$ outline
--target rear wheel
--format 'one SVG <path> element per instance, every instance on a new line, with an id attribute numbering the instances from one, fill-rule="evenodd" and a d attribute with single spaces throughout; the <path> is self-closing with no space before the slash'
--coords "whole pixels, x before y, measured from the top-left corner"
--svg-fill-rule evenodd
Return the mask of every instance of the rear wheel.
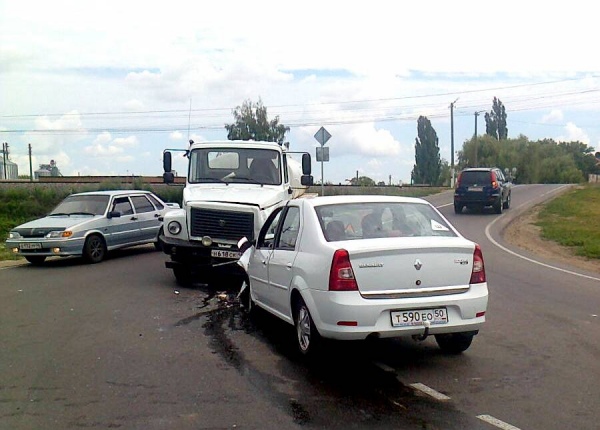
<path id="1" fill-rule="evenodd" d="M 33 265 L 42 265 L 44 262 L 46 258 L 46 256 L 25 256 L 25 259 L 30 263 Z"/>
<path id="2" fill-rule="evenodd" d="M 452 354 L 458 354 L 463 352 L 468 349 L 472 342 L 474 334 L 470 333 L 451 333 L 449 334 L 441 334 L 435 335 L 435 339 L 439 346 L 444 352 Z"/>
<path id="3" fill-rule="evenodd" d="M 454 204 L 454 211 L 457 215 L 458 214 L 462 213 L 463 207 L 461 204 L 455 203 Z"/>
<path id="4" fill-rule="evenodd" d="M 105 258 L 107 251 L 106 245 L 103 238 L 100 236 L 95 234 L 87 237 L 87 238 L 84 244 L 83 252 L 83 256 L 86 261 L 93 264 L 101 262 Z"/>
<path id="5" fill-rule="evenodd" d="M 504 210 L 505 209 L 509 209 L 510 208 L 511 198 L 511 193 L 509 192 L 506 200 L 503 205 Z"/>
<path id="6" fill-rule="evenodd" d="M 164 233 L 163 228 L 161 227 L 158 234 L 157 239 L 156 243 L 155 241 L 154 244 L 155 250 L 160 251 L 162 251 L 163 247 L 163 244 L 160 238 Z"/>
<path id="7" fill-rule="evenodd" d="M 298 348 L 301 354 L 305 356 L 312 356 L 318 348 L 320 341 L 320 336 L 315 326 L 307 306 L 302 298 L 298 298 L 295 304 L 294 323 L 296 330 L 296 337 Z"/>
<path id="8" fill-rule="evenodd" d="M 501 214 L 503 210 L 503 204 L 501 195 L 498 199 L 498 200 L 493 206 L 494 210 L 497 214 Z"/>

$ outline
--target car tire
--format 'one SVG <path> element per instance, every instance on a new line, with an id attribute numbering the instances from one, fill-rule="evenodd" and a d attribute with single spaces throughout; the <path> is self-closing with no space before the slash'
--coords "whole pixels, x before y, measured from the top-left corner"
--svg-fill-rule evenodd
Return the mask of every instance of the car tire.
<path id="1" fill-rule="evenodd" d="M 242 282 L 246 283 L 246 287 L 239 297 L 240 304 L 243 308 L 246 314 L 251 315 L 255 313 L 255 308 L 256 306 L 253 300 L 252 301 L 251 285 L 248 281 L 248 279 L 246 279 Z"/>
<path id="2" fill-rule="evenodd" d="M 315 326 L 309 310 L 303 299 L 300 296 L 295 302 L 295 308 L 293 313 L 297 344 L 300 354 L 306 357 L 313 356 L 318 349 L 320 342 L 320 336 Z"/>
<path id="3" fill-rule="evenodd" d="M 474 334 L 470 333 L 452 333 L 448 334 L 441 334 L 435 335 L 436 343 L 437 341 L 439 347 L 445 352 L 451 354 L 459 354 L 467 350 L 470 346 L 473 340 Z"/>
<path id="4" fill-rule="evenodd" d="M 164 231 L 162 227 L 161 227 L 158 233 L 157 240 L 153 243 L 156 251 L 162 251 L 163 249 L 163 244 L 160 238 L 160 236 L 164 234 Z"/>
<path id="5" fill-rule="evenodd" d="M 502 214 L 503 208 L 503 203 L 501 195 L 496 203 L 494 203 L 493 208 L 496 214 Z"/>
<path id="6" fill-rule="evenodd" d="M 458 214 L 462 213 L 463 207 L 463 205 L 455 203 L 454 204 L 454 211 L 457 215 Z"/>
<path id="7" fill-rule="evenodd" d="M 40 266 L 41 265 L 45 262 L 46 256 L 25 256 L 25 259 L 31 264 L 36 266 Z"/>
<path id="8" fill-rule="evenodd" d="M 511 198 L 511 194 L 509 191 L 509 193 L 506 200 L 503 205 L 504 210 L 505 209 L 509 209 L 510 208 Z"/>
<path id="9" fill-rule="evenodd" d="M 106 244 L 104 240 L 101 236 L 96 234 L 92 234 L 86 238 L 83 249 L 83 256 L 85 261 L 89 263 L 94 264 L 101 262 L 105 258 L 107 251 Z"/>

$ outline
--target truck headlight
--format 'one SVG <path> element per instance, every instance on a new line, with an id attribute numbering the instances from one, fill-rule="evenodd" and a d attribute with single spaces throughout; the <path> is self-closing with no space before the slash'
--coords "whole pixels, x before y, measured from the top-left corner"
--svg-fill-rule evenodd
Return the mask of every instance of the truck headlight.
<path id="1" fill-rule="evenodd" d="M 178 235 L 181 232 L 182 228 L 180 223 L 176 221 L 172 221 L 168 224 L 167 228 L 170 234 L 174 235 Z"/>

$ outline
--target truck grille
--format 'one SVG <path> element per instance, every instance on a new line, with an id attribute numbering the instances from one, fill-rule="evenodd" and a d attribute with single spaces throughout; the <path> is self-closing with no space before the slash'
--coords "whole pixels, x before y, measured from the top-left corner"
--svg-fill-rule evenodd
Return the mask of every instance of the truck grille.
<path id="1" fill-rule="evenodd" d="M 191 208 L 191 236 L 196 237 L 209 236 L 215 239 L 221 239 L 237 241 L 243 237 L 247 237 L 250 241 L 253 239 L 254 226 L 253 213 L 241 212 L 223 211 Z"/>

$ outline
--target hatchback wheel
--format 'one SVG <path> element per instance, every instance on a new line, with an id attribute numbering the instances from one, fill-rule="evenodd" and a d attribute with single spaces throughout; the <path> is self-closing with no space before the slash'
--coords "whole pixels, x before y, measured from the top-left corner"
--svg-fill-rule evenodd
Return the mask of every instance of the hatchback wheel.
<path id="1" fill-rule="evenodd" d="M 43 264 L 46 258 L 46 256 L 25 256 L 25 259 L 30 263 L 37 266 Z"/>
<path id="2" fill-rule="evenodd" d="M 494 210 L 497 214 L 501 214 L 503 210 L 503 203 L 501 195 L 498 199 L 498 200 L 493 206 Z"/>
<path id="3" fill-rule="evenodd" d="M 456 214 L 460 214 L 461 213 L 463 209 L 463 205 L 459 204 L 458 205 L 455 201 L 454 206 L 454 211 Z"/>
<path id="4" fill-rule="evenodd" d="M 296 302 L 294 317 L 294 322 L 296 330 L 298 347 L 301 354 L 305 356 L 313 355 L 318 347 L 320 336 L 315 326 L 307 306 L 302 298 L 299 298 Z"/>
<path id="5" fill-rule="evenodd" d="M 89 235 L 84 244 L 83 252 L 83 256 L 86 261 L 93 264 L 101 262 L 105 258 L 107 250 L 106 245 L 102 237 L 98 235 Z"/>
<path id="6" fill-rule="evenodd" d="M 441 349 L 445 352 L 452 354 L 458 354 L 463 352 L 468 349 L 472 342 L 474 334 L 468 333 L 451 333 L 449 334 L 443 334 L 435 335 L 436 341 Z"/>

